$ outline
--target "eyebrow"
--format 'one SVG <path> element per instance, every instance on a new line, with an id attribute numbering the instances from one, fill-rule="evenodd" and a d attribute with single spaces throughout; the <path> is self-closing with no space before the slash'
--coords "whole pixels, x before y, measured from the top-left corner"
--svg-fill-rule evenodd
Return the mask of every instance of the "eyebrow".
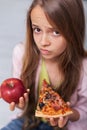
<path id="1" fill-rule="evenodd" d="M 57 28 L 53 27 L 48 27 L 48 29 L 54 31 L 55 30 L 59 30 Z M 40 28 L 38 25 L 32 24 L 32 27 L 36 27 Z"/>
<path id="2" fill-rule="evenodd" d="M 33 26 L 36 27 L 40 27 L 38 25 L 32 24 L 32 28 Z"/>

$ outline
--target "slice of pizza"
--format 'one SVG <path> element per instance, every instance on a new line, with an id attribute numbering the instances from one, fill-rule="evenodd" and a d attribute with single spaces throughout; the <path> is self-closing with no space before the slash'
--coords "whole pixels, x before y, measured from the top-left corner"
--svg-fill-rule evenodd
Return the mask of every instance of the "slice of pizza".
<path id="1" fill-rule="evenodd" d="M 62 116 L 66 116 L 70 114 L 72 114 L 72 110 L 71 109 L 64 101 L 58 93 L 54 91 L 51 85 L 46 82 L 46 80 L 43 80 L 42 87 L 40 91 L 39 97 L 35 113 L 35 116 L 40 117 L 44 117 L 48 118 L 52 117 L 56 118 Z"/>

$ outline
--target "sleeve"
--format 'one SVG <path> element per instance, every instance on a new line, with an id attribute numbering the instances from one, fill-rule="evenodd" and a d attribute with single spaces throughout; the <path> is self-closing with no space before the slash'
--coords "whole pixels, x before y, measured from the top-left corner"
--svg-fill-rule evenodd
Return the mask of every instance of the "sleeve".
<path id="1" fill-rule="evenodd" d="M 87 59 L 85 62 L 84 60 L 82 71 L 82 73 L 79 85 L 77 92 L 78 97 L 77 102 L 74 107 L 80 114 L 80 118 L 79 121 L 83 120 L 87 120 L 87 67 L 86 69 L 87 65 Z"/>
<path id="2" fill-rule="evenodd" d="M 21 78 L 20 77 L 22 66 L 22 59 L 24 51 L 24 47 L 23 43 L 20 43 L 16 45 L 13 50 L 12 61 L 12 73 L 13 77 L 17 78 Z"/>

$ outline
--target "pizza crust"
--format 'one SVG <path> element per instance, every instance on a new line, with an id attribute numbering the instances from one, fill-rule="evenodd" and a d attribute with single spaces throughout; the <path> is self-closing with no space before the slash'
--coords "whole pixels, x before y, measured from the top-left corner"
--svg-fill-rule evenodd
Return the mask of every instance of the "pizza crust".
<path id="1" fill-rule="evenodd" d="M 38 117 L 51 118 L 51 117 L 56 118 L 63 116 L 67 116 L 73 113 L 72 111 L 67 111 L 67 112 L 63 114 L 59 113 L 61 114 L 52 115 L 48 115 L 44 114 L 41 112 L 36 110 L 35 115 L 37 117 Z"/>

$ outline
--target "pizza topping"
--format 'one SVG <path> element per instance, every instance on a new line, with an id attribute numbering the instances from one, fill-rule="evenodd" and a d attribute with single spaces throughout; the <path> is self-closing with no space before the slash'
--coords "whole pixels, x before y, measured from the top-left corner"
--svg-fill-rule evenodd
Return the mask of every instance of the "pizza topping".
<path id="1" fill-rule="evenodd" d="M 48 91 L 45 96 L 45 99 L 50 99 L 52 96 Z"/>
<path id="2" fill-rule="evenodd" d="M 43 108 L 45 104 L 42 102 L 41 103 L 40 101 L 39 106 L 41 110 Z"/>
<path id="3" fill-rule="evenodd" d="M 61 107 L 57 104 L 54 104 L 53 102 L 52 107 L 56 110 L 54 111 L 58 111 Z"/>

